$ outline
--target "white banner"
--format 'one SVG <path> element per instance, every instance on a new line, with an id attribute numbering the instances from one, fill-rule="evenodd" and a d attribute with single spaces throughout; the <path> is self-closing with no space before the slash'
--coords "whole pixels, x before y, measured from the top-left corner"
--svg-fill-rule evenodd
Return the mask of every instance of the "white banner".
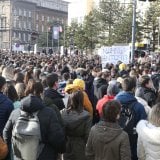
<path id="1" fill-rule="evenodd" d="M 118 61 L 121 61 L 126 64 L 129 64 L 130 58 L 130 47 L 128 46 L 113 46 L 111 47 L 103 47 L 100 49 L 99 49 L 98 53 L 101 57 L 102 67 L 104 68 L 106 64 L 106 63 L 110 63 L 117 64 Z"/>

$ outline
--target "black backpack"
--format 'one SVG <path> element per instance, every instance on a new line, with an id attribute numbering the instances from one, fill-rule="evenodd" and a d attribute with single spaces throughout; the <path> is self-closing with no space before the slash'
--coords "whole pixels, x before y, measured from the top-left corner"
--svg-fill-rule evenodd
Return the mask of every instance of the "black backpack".
<path id="1" fill-rule="evenodd" d="M 136 114 L 134 109 L 133 108 L 133 107 L 137 101 L 134 101 L 134 102 L 127 104 L 122 104 L 122 108 L 119 120 L 119 124 L 124 130 L 125 131 L 129 134 L 135 134 L 136 120 Z"/>

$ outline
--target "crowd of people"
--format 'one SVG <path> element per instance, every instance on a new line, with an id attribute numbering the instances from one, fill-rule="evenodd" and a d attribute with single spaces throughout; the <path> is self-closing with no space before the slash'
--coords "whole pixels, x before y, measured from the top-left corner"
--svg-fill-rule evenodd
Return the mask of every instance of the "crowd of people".
<path id="1" fill-rule="evenodd" d="M 117 64 L 107 63 L 104 69 L 102 68 L 101 59 L 98 55 L 81 55 L 83 54 L 68 55 L 50 54 L 52 55 L 38 54 L 12 54 L 1 52 L 0 55 L 0 135 L 8 148 L 7 156 L 4 157 L 0 147 L 0 159 L 13 160 L 109 160 L 156 160 L 160 159 L 160 155 L 159 151 L 160 143 L 159 139 L 160 133 L 160 56 L 155 54 L 151 56 L 146 54 L 142 54 L 132 63 L 128 64 L 118 61 Z"/>

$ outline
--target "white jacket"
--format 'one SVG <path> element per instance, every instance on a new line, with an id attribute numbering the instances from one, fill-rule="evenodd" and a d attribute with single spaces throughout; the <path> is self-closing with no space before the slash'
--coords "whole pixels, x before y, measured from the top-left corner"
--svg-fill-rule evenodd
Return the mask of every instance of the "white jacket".
<path id="1" fill-rule="evenodd" d="M 147 100 L 146 102 L 143 98 L 139 97 L 136 97 L 137 101 L 143 105 L 146 113 L 147 115 L 148 116 L 151 110 L 151 109 L 148 105 Z"/>
<path id="2" fill-rule="evenodd" d="M 160 127 L 157 127 L 153 125 L 149 122 L 145 120 L 141 120 L 137 125 L 138 140 L 137 149 L 137 155 L 139 160 L 160 160 Z"/>

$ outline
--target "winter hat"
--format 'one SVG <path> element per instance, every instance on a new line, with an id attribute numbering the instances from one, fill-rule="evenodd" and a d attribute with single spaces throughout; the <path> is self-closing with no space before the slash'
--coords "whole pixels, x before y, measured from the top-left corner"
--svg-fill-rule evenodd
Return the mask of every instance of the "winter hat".
<path id="1" fill-rule="evenodd" d="M 78 90 L 79 88 L 76 86 L 72 84 L 67 84 L 65 88 L 65 92 L 69 93 L 69 94 L 73 92 Z"/>
<path id="2" fill-rule="evenodd" d="M 77 86 L 77 88 L 78 86 L 80 90 L 81 89 L 85 90 L 85 82 L 81 79 L 76 79 L 73 81 L 73 85 Z"/>
<path id="3" fill-rule="evenodd" d="M 126 70 L 126 66 L 127 68 L 126 64 L 122 63 L 119 65 L 119 70 L 122 70 L 120 71 L 125 70 Z"/>
<path id="4" fill-rule="evenodd" d="M 111 84 L 113 83 L 109 84 L 108 88 L 107 89 L 107 95 L 109 95 L 114 96 L 118 94 L 120 90 L 119 89 L 117 85 L 115 84 Z"/>

